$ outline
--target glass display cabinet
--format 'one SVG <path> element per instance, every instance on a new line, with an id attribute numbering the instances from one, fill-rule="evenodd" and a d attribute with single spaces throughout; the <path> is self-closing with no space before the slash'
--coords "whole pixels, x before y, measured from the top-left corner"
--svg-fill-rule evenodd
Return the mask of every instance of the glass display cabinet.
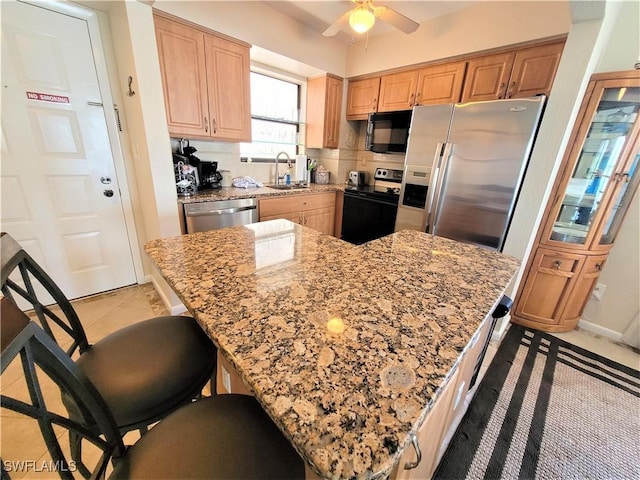
<path id="1" fill-rule="evenodd" d="M 640 159 L 640 70 L 615 72 L 594 75 L 588 87 L 558 176 L 537 236 L 537 246 L 527 263 L 525 276 L 516 296 L 512 322 L 547 331 L 567 331 L 575 328 L 598 278 L 640 181 L 638 166 Z"/>

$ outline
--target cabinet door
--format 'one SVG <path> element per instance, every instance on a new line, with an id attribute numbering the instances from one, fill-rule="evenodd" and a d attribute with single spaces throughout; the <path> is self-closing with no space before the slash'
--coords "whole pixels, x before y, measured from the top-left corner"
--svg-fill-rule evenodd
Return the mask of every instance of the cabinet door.
<path id="1" fill-rule="evenodd" d="M 209 109 L 210 115 L 209 124 L 204 127 L 209 130 L 211 137 L 219 139 L 251 142 L 250 77 L 249 48 L 231 41 L 211 35 L 205 35 L 205 56 L 206 60 Z"/>
<path id="2" fill-rule="evenodd" d="M 169 133 L 173 136 L 208 136 L 208 109 L 206 75 L 204 47 L 204 34 L 195 29 L 158 16 L 154 16 L 157 45 L 160 64 L 167 120 Z"/>
<path id="3" fill-rule="evenodd" d="M 515 54 L 511 52 L 472 59 L 468 63 L 468 67 L 462 95 L 462 102 L 466 102 L 501 99 L 505 97 L 508 82 L 515 58 Z"/>
<path id="4" fill-rule="evenodd" d="M 406 448 L 401 457 L 398 464 L 390 476 L 391 480 L 431 479 L 439 461 L 439 455 L 442 438 L 449 427 L 446 423 L 458 382 L 459 368 L 456 368 L 428 413 L 417 434 L 417 438 L 422 456 L 421 460 L 414 469 L 405 469 L 405 464 L 417 461 L 414 447 L 410 445 Z"/>
<path id="5" fill-rule="evenodd" d="M 509 84 L 507 92 L 507 98 L 522 98 L 534 96 L 538 94 L 544 94 L 548 96 L 550 92 L 564 46 L 564 42 L 560 43 L 529 48 L 521 50 L 516 53 L 512 72 L 509 80 Z"/>
<path id="6" fill-rule="evenodd" d="M 259 221 L 266 221 L 278 219 L 285 219 L 298 224 L 302 224 L 303 222 L 302 212 L 295 212 L 291 213 L 283 213 L 271 215 L 260 215 Z"/>
<path id="7" fill-rule="evenodd" d="M 334 235 L 334 225 L 335 209 L 334 206 L 317 209 L 302 211 L 302 225 L 313 229 L 325 234 L 330 235 Z"/>
<path id="8" fill-rule="evenodd" d="M 348 120 L 358 120 L 367 119 L 369 113 L 376 112 L 377 108 L 378 97 L 380 86 L 380 77 L 377 77 L 368 79 L 352 81 L 349 82 L 346 112 L 346 116 Z"/>
<path id="9" fill-rule="evenodd" d="M 637 167 L 639 149 L 637 140 L 640 129 L 640 71 L 624 81 L 610 80 L 594 82 L 591 93 L 587 92 L 581 111 L 581 120 L 577 123 L 572 136 L 572 142 L 565 155 L 562 174 L 557 187 L 554 203 L 550 205 L 541 242 L 552 246 L 586 251 L 595 249 L 605 251 L 610 249 L 628 206 L 637 188 L 640 176 Z"/>
<path id="10" fill-rule="evenodd" d="M 409 110 L 415 105 L 415 97 L 418 78 L 418 71 L 410 71 L 393 74 L 385 75 L 381 77 L 380 88 L 380 97 L 378 107 L 378 112 Z"/>
<path id="11" fill-rule="evenodd" d="M 340 128 L 340 116 L 342 107 L 343 91 L 343 80 L 329 75 L 327 85 L 327 95 L 325 115 L 325 148 L 338 148 L 339 144 Z"/>
<path id="12" fill-rule="evenodd" d="M 608 255 L 600 255 L 587 258 L 577 278 L 570 297 L 561 315 L 563 324 L 572 328 L 576 326 L 580 319 L 589 298 L 595 286 Z"/>
<path id="13" fill-rule="evenodd" d="M 342 90 L 343 82 L 341 78 L 328 75 L 307 80 L 307 87 L 306 148 L 337 148 L 339 141 L 340 117 L 342 102 Z"/>
<path id="14" fill-rule="evenodd" d="M 415 100 L 418 105 L 452 103 L 456 103 L 460 101 L 466 67 L 466 62 L 456 62 L 447 64 L 428 67 L 423 68 L 419 70 L 416 96 Z"/>
<path id="15" fill-rule="evenodd" d="M 549 325 L 557 325 L 574 283 L 574 279 L 585 261 L 585 255 L 565 253 L 539 248 L 536 253 L 515 308 L 515 316 L 526 320 Z"/>

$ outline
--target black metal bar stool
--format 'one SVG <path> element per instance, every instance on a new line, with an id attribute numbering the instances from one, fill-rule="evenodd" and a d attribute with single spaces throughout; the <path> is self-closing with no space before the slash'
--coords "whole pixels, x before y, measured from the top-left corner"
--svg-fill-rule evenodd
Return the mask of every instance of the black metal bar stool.
<path id="1" fill-rule="evenodd" d="M 119 429 L 107 404 L 80 367 L 34 322 L 18 309 L 13 300 L 5 297 L 2 301 L 1 335 L 3 346 L 1 357 L 2 373 L 12 364 L 20 361 L 28 392 L 29 401 L 3 394 L 0 399 L 1 406 L 37 421 L 51 459 L 51 464 L 62 478 L 74 478 L 77 472 L 88 478 L 104 478 L 105 474 L 114 479 L 218 479 L 305 478 L 304 462 L 253 397 L 240 395 L 222 395 L 205 398 L 181 407 L 161 421 L 131 447 L 125 447 Z M 85 472 L 67 455 L 62 445 L 66 435 L 78 437 L 92 444 L 100 453 Z M 70 416 L 49 407 L 50 392 L 46 396 L 41 386 L 49 379 L 75 404 L 79 416 Z M 4 465 L 11 465 L 6 458 L 2 462 L 2 479 L 10 477 Z"/>

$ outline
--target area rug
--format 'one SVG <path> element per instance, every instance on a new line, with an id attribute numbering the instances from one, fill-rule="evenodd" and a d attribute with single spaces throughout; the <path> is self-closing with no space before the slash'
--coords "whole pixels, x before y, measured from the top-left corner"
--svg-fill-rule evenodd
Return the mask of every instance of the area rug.
<path id="1" fill-rule="evenodd" d="M 640 372 L 538 331 L 512 325 L 501 344 L 467 412 L 451 442 L 434 476 L 439 479 L 640 479 Z"/>

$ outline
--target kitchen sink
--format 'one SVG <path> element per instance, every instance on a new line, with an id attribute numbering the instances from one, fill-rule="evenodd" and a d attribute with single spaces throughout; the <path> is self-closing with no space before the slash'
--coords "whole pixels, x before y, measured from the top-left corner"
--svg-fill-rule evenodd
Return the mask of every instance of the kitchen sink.
<path id="1" fill-rule="evenodd" d="M 296 190 L 309 188 L 307 186 L 303 185 L 292 185 L 280 184 L 278 185 L 267 185 L 268 188 L 270 188 L 278 190 Z"/>

